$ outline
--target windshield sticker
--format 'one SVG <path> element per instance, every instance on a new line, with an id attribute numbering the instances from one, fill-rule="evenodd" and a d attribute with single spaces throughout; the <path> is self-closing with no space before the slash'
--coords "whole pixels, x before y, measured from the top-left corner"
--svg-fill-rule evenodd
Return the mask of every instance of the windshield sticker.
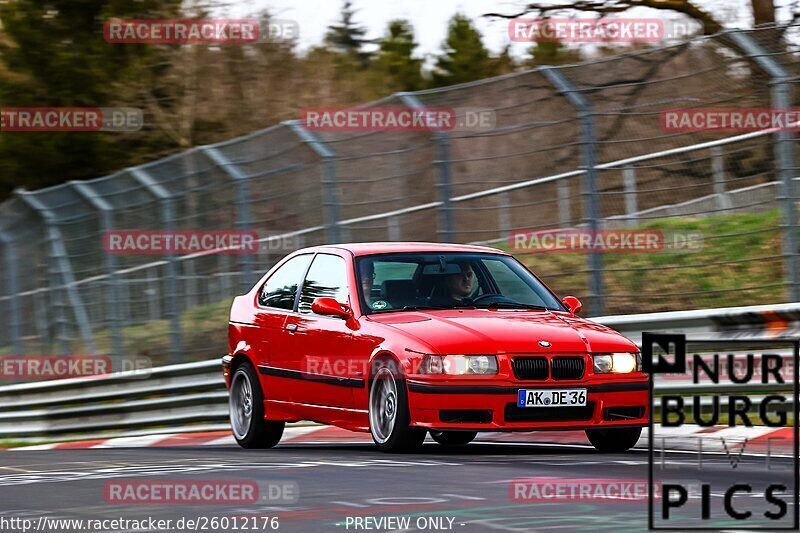
<path id="1" fill-rule="evenodd" d="M 372 305 L 372 308 L 378 310 L 386 309 L 388 306 L 388 302 L 381 300 L 377 300 L 379 301 L 375 301 Z"/>

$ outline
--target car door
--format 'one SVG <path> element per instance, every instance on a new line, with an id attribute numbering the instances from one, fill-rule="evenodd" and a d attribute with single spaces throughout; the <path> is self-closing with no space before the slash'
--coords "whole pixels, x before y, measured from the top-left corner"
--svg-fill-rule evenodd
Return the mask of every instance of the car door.
<path id="1" fill-rule="evenodd" d="M 286 343 L 287 333 L 285 329 L 286 320 L 293 312 L 299 288 L 313 258 L 313 254 L 302 254 L 291 258 L 270 275 L 259 290 L 255 320 L 257 351 L 257 363 L 262 386 L 266 397 L 271 400 L 289 401 L 291 391 L 295 384 L 294 380 L 286 377 L 281 371 L 286 365 Z"/>
<path id="2" fill-rule="evenodd" d="M 343 304 L 350 304 L 350 291 L 346 259 L 335 254 L 318 253 L 311 264 L 301 289 L 296 314 L 288 318 L 285 327 L 292 330 L 287 336 L 289 364 L 291 369 L 300 373 L 292 393 L 293 401 L 310 405 L 346 408 L 354 407 L 354 390 L 364 386 L 363 369 L 359 367 L 357 347 L 363 344 L 355 339 L 353 330 L 348 327 L 344 318 L 316 315 L 311 309 L 312 301 L 318 297 L 331 297 Z"/>

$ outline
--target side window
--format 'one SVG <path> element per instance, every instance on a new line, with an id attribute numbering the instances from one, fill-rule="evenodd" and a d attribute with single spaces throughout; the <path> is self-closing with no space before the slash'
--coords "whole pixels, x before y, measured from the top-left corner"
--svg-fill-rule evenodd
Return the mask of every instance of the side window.
<path id="1" fill-rule="evenodd" d="M 258 301 L 260 305 L 270 307 L 288 310 L 293 310 L 295 296 L 298 288 L 313 256 L 309 253 L 292 258 L 271 275 L 262 288 L 259 294 Z"/>
<path id="2" fill-rule="evenodd" d="M 347 303 L 348 297 L 346 267 L 345 260 L 337 256 L 325 254 L 317 254 L 309 270 L 302 288 L 298 309 L 300 313 L 311 314 L 311 305 L 314 299 L 320 297 L 331 297 L 341 303 Z"/>

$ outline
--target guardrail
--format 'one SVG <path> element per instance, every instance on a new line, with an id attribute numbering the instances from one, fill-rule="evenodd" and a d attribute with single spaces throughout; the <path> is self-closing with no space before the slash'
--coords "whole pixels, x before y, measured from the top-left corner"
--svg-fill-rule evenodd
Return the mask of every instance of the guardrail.
<path id="1" fill-rule="evenodd" d="M 207 361 L 158 367 L 147 371 L 129 371 L 103 376 L 18 384 L 0 387 L 0 439 L 27 442 L 102 438 L 106 437 L 228 429 L 227 397 L 219 357 Z M 678 332 L 705 339 L 739 338 L 762 339 L 795 334 L 795 323 L 800 323 L 800 303 L 599 317 L 592 319 L 618 330 L 636 342 L 641 342 L 641 331 Z M 741 392 L 759 394 L 789 390 L 784 388 L 754 383 L 740 387 Z M 689 383 L 671 382 L 663 390 L 673 392 L 690 392 L 698 387 Z"/>

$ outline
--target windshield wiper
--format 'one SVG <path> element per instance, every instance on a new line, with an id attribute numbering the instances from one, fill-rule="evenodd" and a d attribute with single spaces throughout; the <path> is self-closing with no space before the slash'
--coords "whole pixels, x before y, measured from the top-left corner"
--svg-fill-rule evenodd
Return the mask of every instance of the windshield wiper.
<path id="1" fill-rule="evenodd" d="M 415 310 L 442 310 L 453 309 L 453 307 L 442 306 L 424 305 L 409 305 L 401 308 L 400 310 L 404 311 Z"/>
<path id="2" fill-rule="evenodd" d="M 504 308 L 513 309 L 520 309 L 543 310 L 548 310 L 547 306 L 520 303 L 516 302 L 493 302 L 486 305 L 485 308 L 490 309 L 500 309 Z"/>

